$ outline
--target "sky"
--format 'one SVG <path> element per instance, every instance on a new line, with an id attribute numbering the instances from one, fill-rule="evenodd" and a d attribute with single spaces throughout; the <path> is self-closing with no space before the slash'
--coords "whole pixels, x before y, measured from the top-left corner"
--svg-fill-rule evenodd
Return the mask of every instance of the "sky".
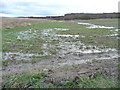
<path id="1" fill-rule="evenodd" d="M 103 13 L 118 12 L 118 3 L 120 0 L 0 0 L 0 16 L 12 17 L 25 16 L 59 16 L 63 15 L 67 13 Z"/>

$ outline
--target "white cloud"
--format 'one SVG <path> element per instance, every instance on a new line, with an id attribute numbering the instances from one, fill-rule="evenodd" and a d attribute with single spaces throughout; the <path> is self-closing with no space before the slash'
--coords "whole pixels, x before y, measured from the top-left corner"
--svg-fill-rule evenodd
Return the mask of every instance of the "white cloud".
<path id="1" fill-rule="evenodd" d="M 83 13 L 81 12 L 90 13 L 95 13 L 112 12 L 117 12 L 118 10 L 118 1 L 120 0 L 1 0 L 0 2 L 1 2 L 0 6 L 2 7 L 2 15 L 6 15 L 9 14 L 7 15 L 20 16 L 30 16 L 34 15 L 38 16 L 41 15 L 39 16 L 60 15 L 64 15 L 66 13 Z"/>

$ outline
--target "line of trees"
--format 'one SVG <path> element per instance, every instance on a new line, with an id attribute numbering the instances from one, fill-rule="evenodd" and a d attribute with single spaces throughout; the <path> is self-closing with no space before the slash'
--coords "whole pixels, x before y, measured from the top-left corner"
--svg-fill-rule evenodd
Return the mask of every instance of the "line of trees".
<path id="1" fill-rule="evenodd" d="M 28 18 L 41 19 L 47 19 L 60 20 L 68 20 L 81 19 L 94 19 L 107 18 L 120 18 L 120 13 L 69 13 L 71 14 L 66 14 L 63 16 L 52 16 L 40 17 L 36 17 L 30 16 L 32 17 L 26 17 Z"/>

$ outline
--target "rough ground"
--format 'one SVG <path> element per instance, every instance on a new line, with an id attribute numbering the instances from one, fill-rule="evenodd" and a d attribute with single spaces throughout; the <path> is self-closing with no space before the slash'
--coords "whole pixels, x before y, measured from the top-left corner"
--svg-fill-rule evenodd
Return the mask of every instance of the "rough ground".
<path id="1" fill-rule="evenodd" d="M 51 47 L 54 49 L 56 49 L 57 53 L 54 55 L 53 55 L 47 59 L 45 58 L 38 58 L 37 62 L 35 63 L 29 63 L 31 62 L 24 63 L 25 61 L 24 62 L 25 59 L 29 60 L 32 56 L 40 56 L 37 54 L 29 54 L 18 52 L 3 52 L 3 59 L 6 60 L 11 60 L 12 63 L 10 63 L 6 66 L 3 66 L 2 71 L 3 76 L 9 75 L 22 73 L 26 72 L 31 73 L 36 73 L 42 71 L 42 70 L 47 71 L 48 71 L 48 74 L 46 78 L 44 78 L 44 82 L 48 83 L 51 82 L 55 83 L 59 82 L 63 82 L 66 80 L 73 80 L 78 77 L 80 76 L 84 76 L 86 75 L 92 78 L 95 77 L 96 73 L 99 73 L 97 72 L 107 75 L 109 78 L 109 76 L 113 76 L 117 77 L 118 72 L 117 71 L 117 66 L 118 50 L 113 48 L 108 48 L 101 46 L 93 46 L 89 45 L 87 46 L 82 43 L 79 40 L 79 38 L 83 38 L 86 36 L 74 35 L 64 35 L 58 34 L 52 29 L 44 29 L 40 34 L 41 38 L 46 41 L 43 45 L 43 49 L 45 49 L 45 53 L 44 51 L 43 55 L 49 55 L 49 53 L 47 52 Z M 40 22 L 45 22 L 48 20 L 35 20 L 29 19 L 11 18 L 3 18 L 3 22 L 2 26 L 5 28 L 11 28 L 19 26 L 27 26 Z M 32 37 L 28 35 L 30 32 L 30 35 L 34 33 L 30 31 L 32 30 L 30 30 L 25 32 L 20 32 L 17 38 L 19 40 L 28 40 L 32 38 L 34 38 L 34 36 Z M 48 42 L 51 41 L 56 41 L 55 40 L 60 42 L 54 45 L 48 45 Z M 114 27 L 107 27 L 95 26 L 94 24 L 94 27 L 90 26 L 93 28 L 107 28 L 111 29 Z M 63 28 L 65 29 L 58 28 L 54 28 L 54 30 L 65 30 L 65 31 L 69 29 Z M 37 30 L 33 32 L 35 33 L 38 32 Z M 21 61 L 19 64 L 18 61 Z M 72 39 L 73 41 L 73 42 L 71 41 Z M 26 36 L 27 34 L 27 38 Z"/>

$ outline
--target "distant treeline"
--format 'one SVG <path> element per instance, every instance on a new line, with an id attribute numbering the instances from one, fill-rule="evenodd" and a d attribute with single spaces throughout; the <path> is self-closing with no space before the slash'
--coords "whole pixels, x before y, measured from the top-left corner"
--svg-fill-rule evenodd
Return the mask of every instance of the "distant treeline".
<path id="1" fill-rule="evenodd" d="M 63 16 L 52 16 L 40 17 L 36 17 L 30 16 L 32 17 L 27 17 L 27 18 L 41 19 L 47 19 L 60 20 L 68 20 L 81 19 L 86 19 L 84 20 L 89 19 L 95 19 L 108 18 L 120 18 L 120 13 L 69 13 L 71 14 L 66 14 Z M 25 17 L 25 18 L 26 18 L 26 17 Z"/>

